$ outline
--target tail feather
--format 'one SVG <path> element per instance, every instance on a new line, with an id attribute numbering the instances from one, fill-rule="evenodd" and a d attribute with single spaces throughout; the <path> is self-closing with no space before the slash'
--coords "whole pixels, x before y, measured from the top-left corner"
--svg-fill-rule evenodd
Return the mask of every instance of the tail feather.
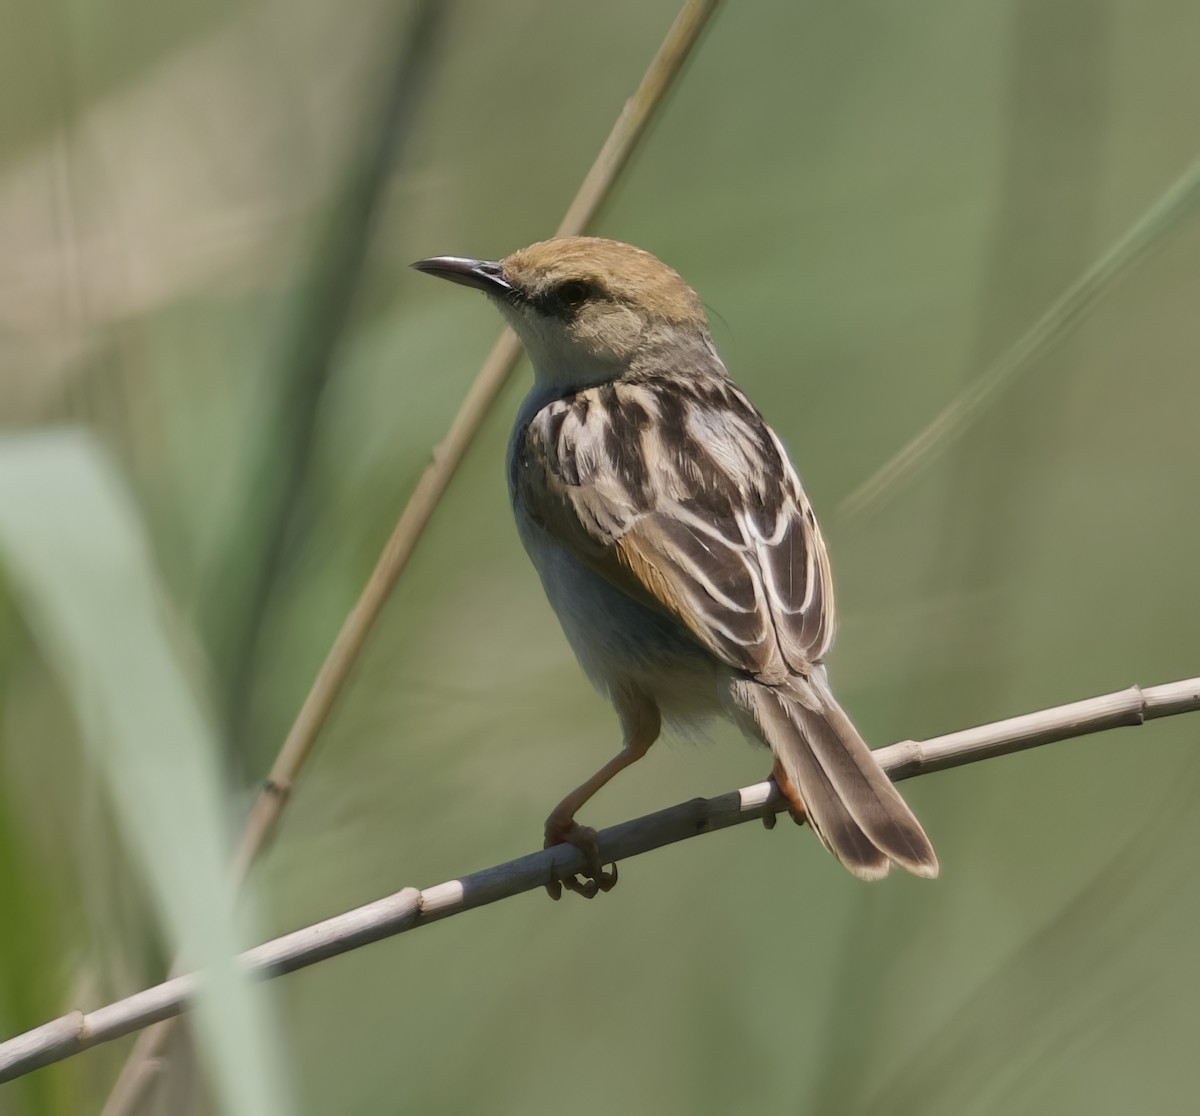
<path id="1" fill-rule="evenodd" d="M 823 844 L 857 877 L 874 880 L 886 875 L 891 861 L 918 877 L 934 878 L 938 874 L 937 858 L 924 830 L 821 679 L 804 701 L 782 690 L 757 683 L 742 684 L 738 699 L 748 698 L 747 706 L 791 783 Z"/>
<path id="2" fill-rule="evenodd" d="M 802 786 L 801 801 L 793 804 L 802 808 L 812 828 L 822 843 L 854 876 L 869 881 L 880 879 L 888 874 L 890 861 L 858 824 L 813 751 L 805 747 L 778 747 L 772 746 L 783 767 L 789 784 L 786 790 L 794 792 Z M 784 702 L 777 699 L 772 691 L 756 686 L 763 693 L 755 694 L 755 714 L 768 741 L 789 741 L 797 736 L 797 728 Z"/>

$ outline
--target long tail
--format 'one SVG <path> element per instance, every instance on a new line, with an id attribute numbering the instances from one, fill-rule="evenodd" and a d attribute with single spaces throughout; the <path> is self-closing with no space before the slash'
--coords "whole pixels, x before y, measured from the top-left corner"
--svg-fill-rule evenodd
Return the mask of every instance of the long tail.
<path id="1" fill-rule="evenodd" d="M 785 776 L 780 787 L 805 814 L 821 841 L 852 874 L 867 881 L 885 877 L 892 862 L 915 875 L 931 879 L 938 875 L 938 860 L 924 830 L 820 677 L 808 681 L 796 679 L 803 687 L 802 699 L 781 689 L 746 680 L 734 685 L 734 701 L 752 716 Z"/>

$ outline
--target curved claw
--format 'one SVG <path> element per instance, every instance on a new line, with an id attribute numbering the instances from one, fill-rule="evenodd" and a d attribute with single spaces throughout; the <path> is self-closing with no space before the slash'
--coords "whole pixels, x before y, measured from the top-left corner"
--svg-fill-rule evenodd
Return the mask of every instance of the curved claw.
<path id="1" fill-rule="evenodd" d="M 610 891 L 616 885 L 618 878 L 617 867 L 615 863 L 610 866 L 610 871 L 600 870 L 593 876 L 584 877 L 572 876 L 561 881 L 563 886 L 587 899 L 591 899 L 601 892 Z"/>
<path id="2" fill-rule="evenodd" d="M 597 835 L 593 828 L 581 826 L 572 820 L 567 826 L 552 826 L 548 822 L 545 843 L 547 848 L 563 843 L 572 844 L 585 855 L 585 869 L 582 875 L 572 875 L 560 880 L 551 880 L 544 885 L 551 899 L 558 901 L 564 888 L 590 900 L 601 892 L 610 891 L 617 884 L 618 872 L 615 862 L 607 872 L 600 863 Z"/>
<path id="3" fill-rule="evenodd" d="M 807 824 L 807 818 L 805 814 L 789 806 L 786 811 L 796 825 L 801 826 Z M 766 814 L 760 820 L 765 830 L 772 830 L 775 828 L 778 818 L 778 814 Z"/>

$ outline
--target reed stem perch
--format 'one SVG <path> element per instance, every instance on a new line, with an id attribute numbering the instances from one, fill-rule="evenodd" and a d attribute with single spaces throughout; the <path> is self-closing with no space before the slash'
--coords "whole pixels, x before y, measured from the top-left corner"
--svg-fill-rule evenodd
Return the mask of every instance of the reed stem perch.
<path id="1" fill-rule="evenodd" d="M 408 930 L 527 891 L 583 870 L 583 854 L 574 846 L 560 845 L 421 890 L 411 887 L 250 949 L 239 958 L 250 974 L 262 978 L 278 976 Z M 906 741 L 878 750 L 875 754 L 892 779 L 897 781 L 1079 736 L 1200 709 L 1200 677 L 1143 689 L 1139 686 L 918 742 Z M 0 1044 L 0 1084 L 33 1070 L 183 1012 L 197 984 L 197 974 L 184 974 L 89 1013 L 75 1011 Z M 695 799 L 609 828 L 599 833 L 600 855 L 607 864 L 706 833 L 776 814 L 787 806 L 770 782 L 763 782 L 709 799 Z"/>

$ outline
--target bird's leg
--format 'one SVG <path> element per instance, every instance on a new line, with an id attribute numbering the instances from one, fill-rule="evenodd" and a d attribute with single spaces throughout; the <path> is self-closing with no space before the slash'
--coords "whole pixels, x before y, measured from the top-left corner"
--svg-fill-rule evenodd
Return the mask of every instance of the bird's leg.
<path id="1" fill-rule="evenodd" d="M 623 750 L 585 782 L 573 790 L 554 808 L 545 823 L 545 848 L 566 842 L 580 848 L 586 859 L 584 878 L 572 875 L 560 881 L 553 879 L 545 885 L 552 899 L 560 898 L 563 886 L 589 899 L 602 891 L 610 891 L 617 881 L 616 865 L 606 872 L 600 861 L 596 830 L 575 822 L 575 815 L 589 799 L 618 773 L 644 756 L 659 735 L 661 720 L 657 704 L 641 690 L 631 687 L 614 694 L 614 703 L 623 728 L 624 742 Z"/>
<path id="2" fill-rule="evenodd" d="M 788 811 L 794 822 L 798 825 L 805 824 L 807 816 L 802 800 L 776 757 L 769 779 L 775 783 L 788 803 Z M 769 830 L 774 828 L 776 821 L 776 814 L 767 814 L 761 819 L 764 827 Z"/>

